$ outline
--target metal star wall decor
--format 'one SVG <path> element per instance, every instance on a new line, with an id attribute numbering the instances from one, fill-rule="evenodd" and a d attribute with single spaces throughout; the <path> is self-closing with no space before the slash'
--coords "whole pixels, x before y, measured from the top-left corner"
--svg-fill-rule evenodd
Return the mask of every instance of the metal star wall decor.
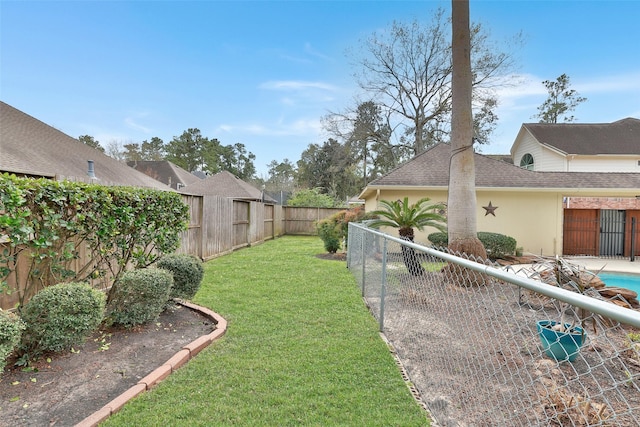
<path id="1" fill-rule="evenodd" d="M 492 206 L 491 200 L 488 205 L 482 208 L 486 210 L 485 216 L 489 215 L 490 214 L 494 216 L 495 218 L 495 210 L 499 207 L 495 206 Z"/>

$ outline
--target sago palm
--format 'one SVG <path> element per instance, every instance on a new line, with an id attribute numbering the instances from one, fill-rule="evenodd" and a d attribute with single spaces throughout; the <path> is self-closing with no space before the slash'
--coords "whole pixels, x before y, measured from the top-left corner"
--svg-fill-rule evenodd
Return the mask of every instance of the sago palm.
<path id="1" fill-rule="evenodd" d="M 407 196 L 402 200 L 392 201 L 380 200 L 381 209 L 376 210 L 371 213 L 380 217 L 370 222 L 369 226 L 374 228 L 387 227 L 398 228 L 398 233 L 403 240 L 414 241 L 414 229 L 422 230 L 426 227 L 433 227 L 442 232 L 446 232 L 446 218 L 437 211 L 444 208 L 444 205 L 440 203 L 434 204 L 429 204 L 430 198 L 423 198 L 412 204 L 409 204 L 409 200 Z M 402 248 L 403 260 L 409 271 L 413 275 L 422 275 L 424 271 L 416 255 L 414 250 L 403 245 Z"/>

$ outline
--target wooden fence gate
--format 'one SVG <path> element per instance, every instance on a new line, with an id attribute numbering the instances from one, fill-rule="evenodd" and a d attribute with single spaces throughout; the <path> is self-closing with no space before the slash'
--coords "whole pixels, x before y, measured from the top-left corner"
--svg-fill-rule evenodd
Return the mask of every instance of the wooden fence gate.
<path id="1" fill-rule="evenodd" d="M 634 210 L 587 209 L 564 209 L 563 238 L 563 255 L 586 255 L 604 257 L 627 257 L 633 260 L 635 256 L 640 255 L 640 235 L 637 224 L 640 217 L 640 211 Z"/>

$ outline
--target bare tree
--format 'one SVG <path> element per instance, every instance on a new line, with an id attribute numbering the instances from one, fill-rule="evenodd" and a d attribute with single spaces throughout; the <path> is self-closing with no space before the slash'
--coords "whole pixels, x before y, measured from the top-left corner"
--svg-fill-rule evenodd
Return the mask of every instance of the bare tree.
<path id="1" fill-rule="evenodd" d="M 106 154 L 111 157 L 119 161 L 124 162 L 127 160 L 123 147 L 128 144 L 133 144 L 132 141 L 125 142 L 112 139 L 107 143 L 106 148 Z"/>
<path id="2" fill-rule="evenodd" d="M 448 200 L 448 235 L 449 247 L 452 251 L 464 253 L 477 258 L 486 259 L 486 252 L 484 246 L 477 237 L 477 225 L 475 183 L 475 171 L 473 141 L 472 84 L 472 75 L 470 53 L 469 0 L 452 0 L 452 51 L 453 65 L 452 88 L 452 120 L 451 155 Z"/>
<path id="3" fill-rule="evenodd" d="M 376 33 L 362 43 L 356 62 L 359 69 L 355 76 L 361 88 L 376 100 L 388 114 L 403 123 L 399 144 L 410 147 L 414 156 L 436 143 L 448 140 L 450 131 L 451 101 L 451 78 L 452 74 L 451 47 L 447 21 L 443 9 L 438 9 L 429 25 L 424 26 L 416 21 L 409 24 L 394 22 L 388 31 Z M 484 127 L 485 133 L 498 118 L 494 114 L 487 114 L 496 103 L 495 88 L 501 85 L 501 77 L 509 73 L 513 65 L 512 56 L 491 43 L 488 34 L 477 24 L 470 27 L 472 66 L 473 105 L 477 108 L 486 110 L 482 120 L 478 120 L 477 124 Z"/>

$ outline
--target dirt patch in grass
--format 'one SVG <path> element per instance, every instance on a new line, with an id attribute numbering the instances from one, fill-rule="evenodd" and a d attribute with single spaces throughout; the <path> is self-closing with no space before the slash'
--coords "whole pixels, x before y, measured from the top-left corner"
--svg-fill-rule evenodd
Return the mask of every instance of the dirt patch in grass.
<path id="1" fill-rule="evenodd" d="M 178 305 L 163 312 L 156 322 L 130 330 L 120 329 L 102 329 L 90 337 L 85 344 L 68 353 L 43 356 L 27 370 L 12 366 L 12 359 L 0 377 L 0 425 L 13 426 L 73 426 L 121 394 L 155 369 L 161 366 L 185 345 L 215 329 L 215 325 L 211 320 L 188 308 Z"/>
<path id="2" fill-rule="evenodd" d="M 346 261 L 346 253 L 342 252 L 339 252 L 335 253 L 323 253 L 316 255 L 316 257 L 322 259 L 326 260 L 341 261 Z"/>

